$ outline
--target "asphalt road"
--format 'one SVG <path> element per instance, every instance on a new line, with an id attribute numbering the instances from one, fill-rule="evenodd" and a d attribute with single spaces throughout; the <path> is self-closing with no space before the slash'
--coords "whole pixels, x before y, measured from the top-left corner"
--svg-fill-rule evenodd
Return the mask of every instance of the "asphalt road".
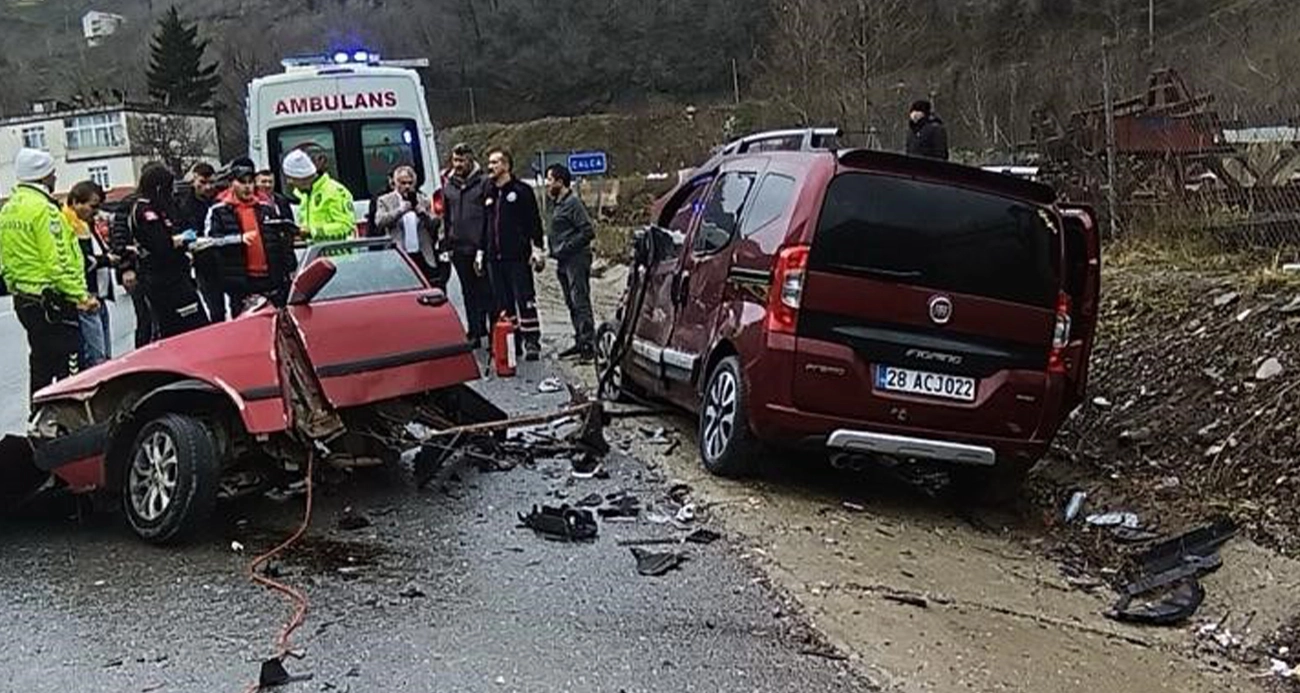
<path id="1" fill-rule="evenodd" d="M 682 534 L 644 519 L 635 524 L 602 523 L 598 540 L 581 546 L 548 542 L 517 526 L 516 514 L 541 503 L 627 489 L 649 504 L 662 499 L 662 483 L 634 458 L 614 456 L 609 480 L 573 480 L 562 460 L 539 460 L 535 466 L 488 474 L 469 469 L 444 492 L 417 492 L 401 470 L 370 470 L 319 488 L 311 531 L 281 564 L 288 582 L 304 588 L 312 602 L 306 623 L 293 641 L 306 655 L 287 666 L 314 679 L 282 689 L 429 693 L 433 691 L 855 691 L 869 688 L 840 662 L 801 653 L 817 640 L 725 541 L 686 549 L 691 558 L 682 569 L 658 579 L 637 575 L 633 556 L 617 540 Z M 287 601 L 248 582 L 244 571 L 252 556 L 276 543 L 294 528 L 303 503 L 260 499 L 224 505 L 206 538 L 184 549 L 156 549 L 134 539 L 117 513 L 77 516 L 68 505 L 54 505 L 41 516 L 0 522 L 0 604 L 5 636 L 0 639 L 0 689 L 26 692 L 237 691 L 256 679 L 258 662 L 273 653 L 273 638 L 290 611 Z M 498 403 L 514 412 L 560 405 L 559 395 L 538 395 L 537 382 L 550 372 L 546 365 L 527 365 L 520 378 L 484 382 L 479 386 Z M 26 369 L 6 369 L 3 408 L 6 431 L 23 420 Z M 10 353 L 21 353 L 22 333 L 11 315 L 0 314 L 0 336 Z M 362 530 L 342 531 L 337 521 L 349 507 L 374 523 Z M 119 305 L 115 331 L 129 339 L 130 321 Z"/>

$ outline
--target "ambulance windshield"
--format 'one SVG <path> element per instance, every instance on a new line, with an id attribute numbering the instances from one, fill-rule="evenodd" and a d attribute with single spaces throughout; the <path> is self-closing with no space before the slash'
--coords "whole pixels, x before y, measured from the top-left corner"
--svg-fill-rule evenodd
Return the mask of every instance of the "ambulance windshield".
<path id="1" fill-rule="evenodd" d="M 279 162 L 287 152 L 300 147 L 315 157 L 323 157 L 325 167 L 332 177 L 345 184 L 357 200 L 369 199 L 385 191 L 389 174 L 398 166 L 409 165 L 415 168 L 418 182 L 422 184 L 427 176 L 423 168 L 417 124 L 412 120 L 396 119 L 343 121 L 307 124 L 274 129 L 270 131 L 271 159 Z"/>

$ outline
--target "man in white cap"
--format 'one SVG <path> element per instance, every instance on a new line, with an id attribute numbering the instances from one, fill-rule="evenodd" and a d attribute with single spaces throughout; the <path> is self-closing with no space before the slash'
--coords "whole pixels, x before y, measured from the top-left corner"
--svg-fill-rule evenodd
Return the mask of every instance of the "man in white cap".
<path id="1" fill-rule="evenodd" d="M 311 243 L 345 240 L 355 235 L 356 227 L 355 212 L 352 194 L 345 186 L 331 178 L 327 171 L 318 169 L 317 164 L 307 152 L 300 148 L 288 153 L 283 159 L 281 171 L 288 186 L 293 189 L 299 203 L 298 221 L 301 231 Z"/>
<path id="2" fill-rule="evenodd" d="M 7 203 L 0 210 L 0 270 L 14 299 L 15 311 L 27 334 L 29 344 L 30 392 L 34 393 L 54 381 L 68 376 L 76 370 L 80 343 L 78 311 L 92 313 L 98 310 L 98 301 L 88 293 L 84 271 L 84 261 L 74 230 L 63 214 L 52 193 L 56 181 L 54 160 L 47 152 L 23 148 L 15 159 L 16 176 L 19 181 Z"/>

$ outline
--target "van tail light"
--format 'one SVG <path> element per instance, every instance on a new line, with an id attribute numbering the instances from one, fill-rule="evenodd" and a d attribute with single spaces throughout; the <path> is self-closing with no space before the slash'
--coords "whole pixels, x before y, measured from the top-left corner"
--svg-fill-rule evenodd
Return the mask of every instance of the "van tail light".
<path id="1" fill-rule="evenodd" d="M 769 293 L 766 327 L 768 331 L 785 334 L 794 334 L 805 283 L 809 246 L 802 245 L 788 247 L 781 250 L 776 261 Z"/>
<path id="2" fill-rule="evenodd" d="M 1048 372 L 1062 374 L 1067 372 L 1064 350 L 1069 344 L 1071 328 L 1071 301 L 1068 294 L 1061 292 L 1058 297 L 1052 345 L 1048 361 Z"/>
<path id="3" fill-rule="evenodd" d="M 445 201 L 442 190 L 438 189 L 434 194 L 432 198 L 431 204 L 433 215 L 440 218 L 444 215 L 445 209 Z"/>

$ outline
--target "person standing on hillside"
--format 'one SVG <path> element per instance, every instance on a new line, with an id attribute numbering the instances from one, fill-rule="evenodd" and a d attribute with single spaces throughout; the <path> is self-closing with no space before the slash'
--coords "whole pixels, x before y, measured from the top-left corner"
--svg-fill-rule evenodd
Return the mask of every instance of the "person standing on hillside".
<path id="1" fill-rule="evenodd" d="M 912 105 L 909 112 L 909 131 L 906 144 L 906 153 L 911 156 L 948 160 L 949 154 L 947 132 L 942 120 L 934 114 L 931 103 L 926 100 L 917 100 Z"/>
<path id="2" fill-rule="evenodd" d="M 24 148 L 19 151 L 14 162 L 17 184 L 0 212 L 0 271 L 13 298 L 14 310 L 27 335 L 29 346 L 29 395 L 54 382 L 67 377 L 77 371 L 80 342 L 79 314 L 96 312 L 99 303 L 86 289 L 83 259 L 75 234 L 52 194 L 56 181 L 54 159 L 44 151 Z"/>
<path id="3" fill-rule="evenodd" d="M 326 171 L 318 170 L 318 165 L 309 154 L 301 149 L 295 149 L 285 156 L 282 163 L 282 172 L 289 187 L 293 189 L 300 206 L 298 224 L 307 241 L 312 244 L 349 239 L 355 234 L 356 228 L 354 201 L 351 192 L 342 184 L 332 179 Z"/>
<path id="4" fill-rule="evenodd" d="M 93 181 L 82 181 L 71 187 L 62 212 L 76 235 L 84 260 L 86 285 L 89 294 L 95 297 L 100 304 L 98 310 L 91 312 L 82 312 L 79 317 L 81 338 L 80 367 L 86 369 L 100 364 L 111 358 L 112 340 L 108 303 L 114 300 L 112 273 L 116 258 L 108 251 L 107 245 L 94 227 L 96 214 L 104 199 L 104 190 Z"/>
<path id="5" fill-rule="evenodd" d="M 553 202 L 548 240 L 550 256 L 557 262 L 557 274 L 575 331 L 575 343 L 559 354 L 560 359 L 577 357 L 580 363 L 589 363 L 595 359 L 595 327 L 590 295 L 590 278 L 593 258 L 591 248 L 595 236 L 594 228 L 587 211 L 580 198 L 572 189 L 572 174 L 566 166 L 555 164 L 548 168 L 546 174 L 547 193 Z"/>
<path id="6" fill-rule="evenodd" d="M 474 150 L 468 144 L 457 144 L 452 151 L 451 167 L 444 176 L 443 194 L 445 202 L 444 217 L 444 245 L 442 250 L 450 254 L 450 261 L 460 283 L 467 323 L 467 338 L 476 348 L 489 336 L 494 302 L 493 291 L 484 263 L 486 216 L 485 198 L 491 182 L 474 158 Z"/>
<path id="7" fill-rule="evenodd" d="M 513 158 L 505 150 L 497 149 L 489 152 L 488 165 L 491 181 L 485 197 L 487 231 L 486 251 L 488 272 L 493 288 L 498 313 L 505 313 L 515 323 L 526 361 L 539 361 L 541 329 L 538 315 L 533 271 L 540 271 L 545 265 L 543 252 L 544 244 L 542 224 L 536 197 L 531 187 L 513 176 Z"/>

